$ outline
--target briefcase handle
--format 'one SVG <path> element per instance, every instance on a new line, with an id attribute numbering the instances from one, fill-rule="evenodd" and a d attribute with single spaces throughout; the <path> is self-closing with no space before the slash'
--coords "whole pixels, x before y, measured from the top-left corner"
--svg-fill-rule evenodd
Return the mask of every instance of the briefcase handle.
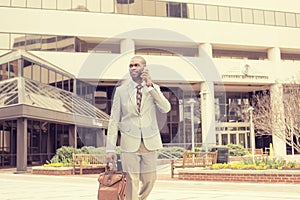
<path id="1" fill-rule="evenodd" d="M 122 171 L 122 166 L 120 156 L 120 154 L 117 154 L 117 159 L 112 161 L 113 162 L 107 162 L 106 169 L 105 167 L 106 171 L 111 169 L 110 168 L 109 164 L 111 163 L 112 165 L 112 170 L 115 171 Z"/>
<path id="2" fill-rule="evenodd" d="M 105 169 L 105 171 L 108 171 L 106 172 L 111 171 L 117 171 L 117 164 L 114 160 L 113 162 L 108 162 L 107 163 Z M 112 164 L 110 167 L 110 163 Z"/>

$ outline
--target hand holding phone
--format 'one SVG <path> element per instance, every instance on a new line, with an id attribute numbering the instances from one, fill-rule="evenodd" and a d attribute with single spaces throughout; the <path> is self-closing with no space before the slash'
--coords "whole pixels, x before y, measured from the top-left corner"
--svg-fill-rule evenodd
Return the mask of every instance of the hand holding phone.
<path id="1" fill-rule="evenodd" d="M 141 77 L 143 80 L 144 82 L 145 80 L 146 86 L 148 86 L 148 87 L 152 85 L 152 81 L 150 76 L 148 68 L 145 66 L 141 75 Z"/>

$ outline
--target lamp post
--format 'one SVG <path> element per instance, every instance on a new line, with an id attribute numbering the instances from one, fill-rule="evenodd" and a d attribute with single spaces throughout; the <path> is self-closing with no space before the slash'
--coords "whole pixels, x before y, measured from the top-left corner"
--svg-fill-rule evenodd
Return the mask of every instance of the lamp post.
<path id="1" fill-rule="evenodd" d="M 191 121 L 191 126 L 192 142 L 192 147 L 191 151 L 194 152 L 195 152 L 195 146 L 194 142 L 195 144 L 194 139 L 195 135 L 194 130 L 194 105 L 196 102 L 193 98 L 189 98 L 191 99 L 186 103 L 190 104 Z"/>
<path id="2" fill-rule="evenodd" d="M 255 137 L 254 132 L 253 117 L 253 112 L 254 108 L 250 106 L 247 111 L 249 112 L 250 116 L 250 135 L 251 145 L 252 155 L 252 159 L 253 163 L 254 163 L 255 145 Z"/>

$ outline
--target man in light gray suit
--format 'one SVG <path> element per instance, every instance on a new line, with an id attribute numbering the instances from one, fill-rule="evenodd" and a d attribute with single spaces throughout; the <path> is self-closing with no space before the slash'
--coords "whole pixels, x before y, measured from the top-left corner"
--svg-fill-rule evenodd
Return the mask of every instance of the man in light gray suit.
<path id="1" fill-rule="evenodd" d="M 116 88 L 114 96 L 108 130 L 106 147 L 107 157 L 107 161 L 111 162 L 116 159 L 116 155 L 115 151 L 118 134 L 119 129 L 121 133 L 120 149 L 121 147 L 121 158 L 123 171 L 127 172 L 126 200 L 145 200 L 150 193 L 154 185 L 156 178 L 156 168 L 157 150 L 162 147 L 162 142 L 156 116 L 157 108 L 161 113 L 166 113 L 170 111 L 171 105 L 160 90 L 160 87 L 152 82 L 149 72 L 146 66 L 146 62 L 144 58 L 140 56 L 134 56 L 131 60 L 129 66 L 129 72 L 132 79 Z M 141 187 L 138 186 L 141 180 Z M 138 85 L 143 88 L 138 89 Z"/>

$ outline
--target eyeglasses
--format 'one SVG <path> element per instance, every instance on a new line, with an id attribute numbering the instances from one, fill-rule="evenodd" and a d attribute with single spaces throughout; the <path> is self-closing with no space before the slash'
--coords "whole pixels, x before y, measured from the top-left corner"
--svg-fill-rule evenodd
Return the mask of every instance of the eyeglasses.
<path id="1" fill-rule="evenodd" d="M 129 66 L 130 68 L 134 66 L 135 67 L 139 67 L 141 65 L 137 63 L 135 64 L 130 64 Z"/>

